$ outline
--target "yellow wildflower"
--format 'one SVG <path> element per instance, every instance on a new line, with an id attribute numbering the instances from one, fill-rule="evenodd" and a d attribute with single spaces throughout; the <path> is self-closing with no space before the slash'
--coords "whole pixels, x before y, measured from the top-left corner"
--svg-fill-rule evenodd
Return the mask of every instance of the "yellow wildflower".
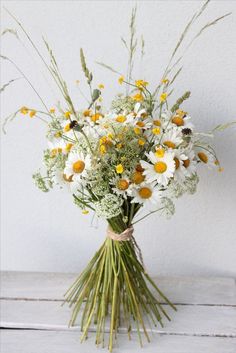
<path id="1" fill-rule="evenodd" d="M 139 92 L 132 97 L 135 101 L 140 102 L 141 102 L 145 99 L 144 98 L 141 92 Z"/>
<path id="2" fill-rule="evenodd" d="M 32 119 L 36 114 L 36 111 L 35 110 L 31 110 L 29 114 Z"/>
<path id="3" fill-rule="evenodd" d="M 85 209 L 83 211 L 82 209 L 82 214 L 86 215 L 87 213 L 88 215 L 89 211 Z"/>
<path id="4" fill-rule="evenodd" d="M 100 152 L 101 154 L 105 154 L 107 151 L 106 147 L 103 143 L 100 147 Z"/>
<path id="5" fill-rule="evenodd" d="M 95 122 L 101 118 L 103 116 L 99 113 L 95 113 L 95 114 L 91 116 L 91 120 L 94 122 Z"/>
<path id="6" fill-rule="evenodd" d="M 120 76 L 118 80 L 119 84 L 123 84 L 124 80 L 124 76 Z"/>
<path id="7" fill-rule="evenodd" d="M 162 103 L 166 101 L 168 95 L 169 94 L 165 92 L 161 94 L 160 97 L 160 102 Z"/>
<path id="8" fill-rule="evenodd" d="M 165 78 L 163 79 L 162 80 L 163 85 L 164 84 L 168 84 L 169 83 L 169 79 Z"/>
<path id="9" fill-rule="evenodd" d="M 91 110 L 88 110 L 88 109 L 83 112 L 84 117 L 89 117 L 91 113 Z"/>
<path id="10" fill-rule="evenodd" d="M 154 135 L 159 135 L 160 133 L 160 128 L 156 127 L 158 128 L 154 128 L 153 127 L 152 132 Z"/>
<path id="11" fill-rule="evenodd" d="M 127 119 L 125 116 L 121 115 L 120 115 L 116 117 L 116 121 L 120 123 L 122 123 L 126 121 Z"/>
<path id="12" fill-rule="evenodd" d="M 135 83 L 136 86 L 140 88 L 146 87 L 149 83 L 147 81 L 141 80 L 136 80 Z"/>
<path id="13" fill-rule="evenodd" d="M 141 129 L 137 127 L 135 127 L 134 130 L 135 134 L 140 135 L 141 133 Z"/>
<path id="14" fill-rule="evenodd" d="M 62 136 L 62 132 L 60 131 L 59 131 L 55 133 L 54 136 L 54 137 L 59 138 Z"/>
<path id="15" fill-rule="evenodd" d="M 124 170 L 123 166 L 124 165 L 120 164 L 116 166 L 116 170 L 117 174 L 122 174 Z"/>
<path id="16" fill-rule="evenodd" d="M 64 114 L 65 118 L 68 119 L 70 118 L 71 114 L 71 112 L 70 111 L 66 111 Z"/>
<path id="17" fill-rule="evenodd" d="M 25 106 L 21 107 L 20 111 L 23 115 L 27 115 L 29 111 L 30 110 L 26 107 Z"/>
<path id="18" fill-rule="evenodd" d="M 98 87 L 100 90 L 105 88 L 106 87 L 102 84 L 99 84 Z"/>
<path id="19" fill-rule="evenodd" d="M 71 149 L 73 145 L 74 144 L 68 143 L 65 148 L 66 152 L 69 152 Z"/>
<path id="20" fill-rule="evenodd" d="M 123 146 L 123 144 L 121 143 L 119 143 L 115 146 L 119 149 L 121 149 Z"/>
<path id="21" fill-rule="evenodd" d="M 70 123 L 68 124 L 64 127 L 64 131 L 66 132 L 70 131 L 71 127 L 70 129 Z"/>
<path id="22" fill-rule="evenodd" d="M 55 113 L 55 108 L 50 108 L 50 113 Z"/>
<path id="23" fill-rule="evenodd" d="M 143 139 L 139 139 L 138 142 L 139 145 L 141 146 L 145 145 L 145 140 Z"/>

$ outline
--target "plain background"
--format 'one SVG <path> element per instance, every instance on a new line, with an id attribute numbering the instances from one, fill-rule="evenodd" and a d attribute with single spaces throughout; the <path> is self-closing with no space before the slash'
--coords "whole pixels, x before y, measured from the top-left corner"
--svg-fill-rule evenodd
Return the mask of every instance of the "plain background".
<path id="1" fill-rule="evenodd" d="M 44 125 L 38 120 L 19 115 L 8 127 L 7 136 L 2 136 L 1 178 L 2 182 L 1 200 L 2 204 L 2 244 L 1 270 L 80 272 L 104 239 L 106 226 L 104 221 L 92 220 L 91 216 L 83 216 L 73 203 L 68 192 L 57 189 L 45 194 L 36 189 L 31 178 L 32 173 L 41 166 L 42 152 L 46 145 Z M 137 225 L 135 236 L 142 250 L 146 266 L 152 275 L 189 275 L 236 276 L 236 153 L 235 128 L 217 134 L 214 144 L 224 168 L 223 174 L 204 169 L 199 169 L 200 181 L 197 194 L 177 200 L 175 214 L 170 221 L 156 215 Z M 87 90 L 80 67 L 79 50 L 82 46 L 86 54 L 89 68 L 95 73 L 95 82 L 105 84 L 105 103 L 109 104 L 113 95 L 121 89 L 117 82 L 117 76 L 95 64 L 96 60 L 102 61 L 125 73 L 127 54 L 120 41 L 120 36 L 127 36 L 130 13 L 134 2 L 117 1 L 4 1 L 1 3 L 18 17 L 46 57 L 41 37 L 45 36 L 53 48 L 59 64 L 78 108 L 83 108 L 84 102 L 74 81 L 81 80 L 81 88 Z M 188 40 L 207 22 L 232 10 L 232 15 L 202 35 L 185 57 L 183 71 L 176 83 L 173 99 L 190 89 L 193 97 L 183 106 L 193 118 L 197 129 L 207 132 L 219 124 L 235 120 L 236 104 L 236 1 L 212 1 L 204 15 L 193 28 Z M 196 1 L 138 1 L 137 33 L 144 36 L 146 44 L 146 55 L 142 64 L 137 56 L 136 77 L 147 79 L 152 87 L 158 82 L 169 57 L 185 25 L 202 2 Z M 18 31 L 20 38 L 25 44 L 19 42 L 9 33 L 2 36 L 2 54 L 11 57 L 32 81 L 50 107 L 58 101 L 58 94 L 48 78 L 45 83 L 46 72 L 22 34 Z M 2 96 L 2 118 L 24 105 L 40 109 L 40 103 L 24 80 L 18 80 L 14 86 L 10 86 Z M 20 76 L 12 66 L 4 62 L 2 66 L 2 84 L 13 78 Z M 6 28 L 18 28 L 12 19 L 2 9 L 2 31 Z"/>

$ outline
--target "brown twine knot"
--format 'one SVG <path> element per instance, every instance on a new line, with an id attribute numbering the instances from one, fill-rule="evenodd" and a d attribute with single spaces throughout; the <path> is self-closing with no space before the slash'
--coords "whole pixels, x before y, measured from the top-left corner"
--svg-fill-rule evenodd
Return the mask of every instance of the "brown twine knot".
<path id="1" fill-rule="evenodd" d="M 130 241 L 132 237 L 134 230 L 132 226 L 126 229 L 126 230 L 119 234 L 114 232 L 111 228 L 110 225 L 107 229 L 107 237 L 113 240 L 118 241 Z"/>
<path id="2" fill-rule="evenodd" d="M 111 228 L 112 227 L 108 226 L 107 231 L 107 237 L 113 240 L 118 241 L 130 241 L 133 243 L 135 250 L 136 253 L 139 258 L 142 265 L 145 270 L 143 258 L 141 250 L 133 236 L 134 229 L 133 226 L 132 226 L 128 228 L 123 232 L 119 234 L 114 232 Z"/>

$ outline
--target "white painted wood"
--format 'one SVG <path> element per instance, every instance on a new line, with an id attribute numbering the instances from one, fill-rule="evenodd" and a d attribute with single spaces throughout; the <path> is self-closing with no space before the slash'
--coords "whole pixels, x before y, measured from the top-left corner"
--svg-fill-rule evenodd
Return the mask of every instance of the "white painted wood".
<path id="1" fill-rule="evenodd" d="M 115 351 L 129 352 L 176 353 L 236 353 L 236 291 L 235 280 L 231 278 L 185 278 L 155 278 L 155 281 L 164 293 L 177 305 L 178 311 L 174 312 L 169 308 L 165 307 L 172 318 L 171 322 L 165 321 L 165 327 L 152 328 L 148 330 L 152 340 L 150 344 L 145 343 L 143 350 L 139 349 L 138 337 L 134 330 L 131 343 L 124 334 L 126 330 L 122 322 Z M 74 274 L 44 273 L 4 272 L 1 277 L 1 327 L 6 328 L 1 333 L 1 353 L 87 353 L 101 351 L 94 346 L 94 327 L 91 328 L 88 341 L 81 346 L 79 342 L 80 332 L 79 319 L 76 327 L 68 329 L 68 325 L 71 311 L 67 306 L 60 307 L 64 293 L 78 275 Z"/>
<path id="2" fill-rule="evenodd" d="M 20 330 L 4 330 L 1 335 L 2 345 L 2 353 L 94 353 L 103 353 L 108 351 L 101 348 L 97 348 L 94 344 L 94 334 L 90 334 L 88 340 L 81 345 L 78 332 L 69 331 L 65 332 L 54 331 Z M 177 336 L 156 335 L 151 336 L 151 342 L 147 343 L 144 339 L 144 347 L 140 348 L 137 336 L 133 335 L 131 341 L 118 335 L 118 340 L 112 352 L 133 353 L 235 353 L 236 342 L 235 338 L 201 337 Z"/>
<path id="3" fill-rule="evenodd" d="M 207 306 L 177 305 L 178 312 L 168 311 L 172 318 L 172 322 L 165 321 L 165 328 L 157 327 L 155 330 L 153 327 L 153 332 L 195 335 L 219 335 L 232 336 L 236 337 L 236 308 L 224 306 Z M 62 307 L 59 302 L 49 301 L 33 301 L 11 300 L 1 300 L 1 326 L 9 328 L 23 328 L 48 329 L 67 330 L 70 316 L 70 310 L 67 305 Z M 78 331 L 79 329 L 80 317 L 76 324 Z M 125 327 L 121 322 L 122 327 L 121 331 L 125 331 Z"/>
<path id="4" fill-rule="evenodd" d="M 154 280 L 163 292 L 175 303 L 194 304 L 236 305 L 236 290 L 235 279 L 231 278 L 222 278 L 184 277 L 155 277 Z M 63 295 L 79 274 L 47 273 L 10 272 L 2 272 L 2 288 L 0 293 L 2 298 L 16 298 L 63 300 Z"/>

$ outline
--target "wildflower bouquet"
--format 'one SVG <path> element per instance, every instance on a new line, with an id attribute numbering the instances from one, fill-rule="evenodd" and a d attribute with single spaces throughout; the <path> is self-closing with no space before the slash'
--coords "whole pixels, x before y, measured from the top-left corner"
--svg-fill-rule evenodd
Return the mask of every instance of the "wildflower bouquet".
<path id="1" fill-rule="evenodd" d="M 106 327 L 109 322 L 109 349 L 112 350 L 114 339 L 120 326 L 125 324 L 129 337 L 134 324 L 141 342 L 141 331 L 149 339 L 145 321 L 163 326 L 163 317 L 171 320 L 162 303 L 176 309 L 149 276 L 144 267 L 141 251 L 134 238 L 134 225 L 146 217 L 156 212 L 170 216 L 175 212 L 174 200 L 186 193 L 192 194 L 196 191 L 198 180 L 197 167 L 201 164 L 213 169 L 221 169 L 215 153 L 208 141 L 212 134 L 203 134 L 196 131 L 190 116 L 181 106 L 190 95 L 187 90 L 174 104 L 170 102 L 174 82 L 182 69 L 177 67 L 183 58 L 174 59 L 192 23 L 196 21 L 208 4 L 207 1 L 192 18 L 185 28 L 160 81 L 152 92 L 149 88 L 149 83 L 143 79 L 133 79 L 132 69 L 138 43 L 135 30 L 135 22 L 136 8 L 132 12 L 129 43 L 124 39 L 122 40 L 129 52 L 128 69 L 127 75 L 118 77 L 119 84 L 126 87 L 126 92 L 116 95 L 109 110 L 102 106 L 103 84 L 93 86 L 93 75 L 87 65 L 83 50 L 80 51 L 82 68 L 89 87 L 90 97 L 88 105 L 78 109 L 73 103 L 66 84 L 62 77 L 57 62 L 49 45 L 45 42 L 51 60 L 48 64 L 21 24 L 14 18 L 44 63 L 62 95 L 63 102 L 55 108 L 49 109 L 37 92 L 33 87 L 43 106 L 43 110 L 23 107 L 8 118 L 9 121 L 19 113 L 46 121 L 48 144 L 43 156 L 45 170 L 43 176 L 40 171 L 33 175 L 35 183 L 42 191 L 47 192 L 54 186 L 65 188 L 71 193 L 74 202 L 83 213 L 94 212 L 97 216 L 107 220 L 108 226 L 105 241 L 67 293 L 65 299 L 73 309 L 70 325 L 75 325 L 78 314 L 82 308 L 81 328 L 83 341 L 87 336 L 92 323 L 96 323 L 96 344 L 104 343 Z M 226 15 L 209 23 L 200 30 L 195 39 L 208 27 L 217 22 Z M 109 65 L 99 63 L 103 66 L 115 72 Z M 12 63 L 20 70 L 11 59 L 2 57 Z M 141 48 L 144 53 L 144 41 L 142 40 Z"/>

